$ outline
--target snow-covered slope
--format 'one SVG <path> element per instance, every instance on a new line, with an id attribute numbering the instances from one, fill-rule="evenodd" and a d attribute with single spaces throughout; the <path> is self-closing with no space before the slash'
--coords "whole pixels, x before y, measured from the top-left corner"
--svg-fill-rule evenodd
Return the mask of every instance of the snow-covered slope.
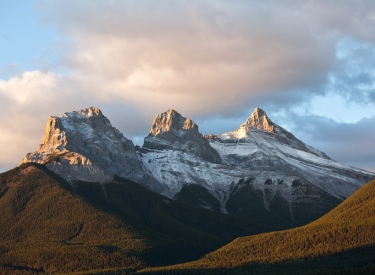
<path id="1" fill-rule="evenodd" d="M 236 130 L 217 136 L 209 135 L 210 145 L 217 150 L 225 164 L 239 168 L 255 170 L 270 171 L 280 174 L 287 174 L 307 180 L 328 193 L 337 197 L 342 198 L 348 197 L 361 186 L 372 178 L 375 174 L 339 163 L 331 159 L 324 153 L 312 147 L 305 144 L 281 127 L 270 120 L 262 109 L 256 108 L 250 118 Z M 273 125 L 268 127 L 254 123 L 255 117 L 259 117 L 259 121 L 267 121 L 266 125 Z"/>
<path id="2" fill-rule="evenodd" d="M 375 177 L 372 173 L 341 164 L 329 158 L 326 154 L 303 143 L 286 130 L 271 121 L 263 110 L 256 108 L 248 120 L 236 130 L 218 136 L 210 135 L 205 136 L 209 142 L 210 148 L 205 144 L 205 151 L 216 151 L 220 157 L 220 162 L 215 163 L 196 154 L 197 148 L 189 151 L 189 139 L 178 138 L 184 130 L 183 124 L 173 129 L 178 135 L 174 134 L 173 143 L 167 134 L 169 130 L 165 126 L 163 136 L 158 133 L 154 134 L 155 122 L 151 129 L 150 135 L 145 139 L 144 147 L 138 151 L 139 158 L 142 162 L 147 173 L 159 181 L 166 188 L 164 194 L 172 198 L 178 198 L 183 187 L 189 185 L 199 185 L 205 187 L 212 196 L 219 200 L 223 212 L 227 211 L 227 201 L 243 188 L 243 182 L 247 182 L 260 197 L 264 207 L 268 209 L 275 198 L 280 199 L 290 204 L 297 205 L 302 202 L 316 204 L 337 198 L 341 200 L 350 195 L 361 186 Z M 149 137 L 153 136 L 162 147 L 150 146 Z M 289 210 L 292 220 L 294 209 L 291 205 Z M 176 117 L 169 113 L 169 121 L 173 121 Z M 201 206 L 210 207 L 206 202 L 201 200 Z M 158 128 L 164 128 L 159 122 Z M 179 120 L 182 115 L 178 114 Z"/>

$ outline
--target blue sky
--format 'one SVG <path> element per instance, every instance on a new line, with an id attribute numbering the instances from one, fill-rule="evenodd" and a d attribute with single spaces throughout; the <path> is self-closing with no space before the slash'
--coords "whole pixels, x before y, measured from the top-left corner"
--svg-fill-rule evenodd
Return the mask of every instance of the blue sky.
<path id="1" fill-rule="evenodd" d="M 51 47 L 54 41 L 59 39 L 56 29 L 51 26 L 41 24 L 38 19 L 33 8 L 33 1 L 27 0 L 21 0 L 9 1 L 1 0 L 0 23 L 1 28 L 0 39 L 1 54 L 0 65 L 0 79 L 7 80 L 16 74 L 26 71 L 42 69 L 46 68 L 46 63 L 51 62 Z"/>
<path id="2" fill-rule="evenodd" d="M 150 128 L 153 119 L 157 114 L 172 108 L 195 121 L 202 133 L 222 133 L 236 128 L 247 119 L 255 107 L 262 107 L 274 122 L 291 131 L 304 142 L 325 152 L 335 160 L 375 172 L 375 56 L 375 3 L 371 1 L 196 1 L 148 0 L 126 1 L 20 0 L 10 1 L 0 0 L 0 147 L 0 172 L 16 166 L 24 155 L 36 149 L 41 139 L 48 116 L 92 106 L 98 106 L 112 123 L 137 144 L 141 145 Z"/>

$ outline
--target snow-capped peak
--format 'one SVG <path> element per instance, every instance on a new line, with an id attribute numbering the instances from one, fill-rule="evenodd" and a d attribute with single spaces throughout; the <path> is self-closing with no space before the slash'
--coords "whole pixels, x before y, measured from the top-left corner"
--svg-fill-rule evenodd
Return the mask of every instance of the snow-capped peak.
<path id="1" fill-rule="evenodd" d="M 77 117 L 88 118 L 94 116 L 103 116 L 103 115 L 100 109 L 96 107 L 90 107 L 88 108 L 87 108 L 77 111 L 68 112 L 64 113 L 62 117 Z"/>
<path id="2" fill-rule="evenodd" d="M 204 136 L 210 141 L 215 140 L 218 142 L 242 142 L 257 143 L 262 147 L 264 146 L 272 148 L 277 147 L 280 145 L 290 147 L 302 151 L 307 152 L 326 159 L 330 159 L 326 154 L 312 147 L 307 145 L 297 138 L 291 133 L 272 121 L 262 109 L 257 107 L 245 123 L 244 123 L 237 129 L 217 136 L 213 135 L 208 135 Z M 212 146 L 217 150 L 219 149 Z M 212 141 L 210 145 L 213 145 Z"/>
<path id="3" fill-rule="evenodd" d="M 258 106 L 253 112 L 246 122 L 241 125 L 240 128 L 242 128 L 246 131 L 248 131 L 252 128 L 256 128 L 267 131 L 271 133 L 275 133 L 275 126 L 273 122 L 268 118 L 266 112 L 260 108 Z"/>

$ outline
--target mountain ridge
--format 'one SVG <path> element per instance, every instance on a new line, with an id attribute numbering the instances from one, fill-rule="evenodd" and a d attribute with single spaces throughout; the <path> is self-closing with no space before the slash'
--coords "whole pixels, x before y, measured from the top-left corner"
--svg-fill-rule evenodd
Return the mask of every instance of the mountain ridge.
<path id="1" fill-rule="evenodd" d="M 262 109 L 256 108 L 247 121 L 236 130 L 220 135 L 206 135 L 209 145 L 218 152 L 222 163 L 214 163 L 198 157 L 192 152 L 188 150 L 182 150 L 168 143 L 163 144 L 163 148 L 150 148 L 138 150 L 138 155 L 149 175 L 157 179 L 165 188 L 165 195 L 174 199 L 186 198 L 187 186 L 191 193 L 197 194 L 196 190 L 203 187 L 209 192 L 196 199 L 195 203 L 207 208 L 218 209 L 217 204 L 213 202 L 213 198 L 219 201 L 221 212 L 244 216 L 246 212 L 253 212 L 232 202 L 242 193 L 244 202 L 249 201 L 244 198 L 244 192 L 250 198 L 256 199 L 263 210 L 270 212 L 276 211 L 279 215 L 287 217 L 292 223 L 298 215 L 302 220 L 303 214 L 298 214 L 309 210 L 304 208 L 309 204 L 317 204 L 326 205 L 308 220 L 297 224 L 301 225 L 322 215 L 338 204 L 337 199 L 341 201 L 355 191 L 363 184 L 375 177 L 374 174 L 344 165 L 334 161 L 324 153 L 304 143 L 272 121 Z M 149 137 L 145 137 L 146 146 Z M 229 202 L 231 206 L 229 211 L 227 207 Z M 281 203 L 284 207 L 275 207 Z M 179 192 L 185 192 L 182 197 Z M 333 200 L 337 204 L 332 205 Z"/>
<path id="2" fill-rule="evenodd" d="M 240 243 L 265 238 L 266 242 L 254 243 L 256 259 L 263 261 L 277 248 L 271 246 L 262 257 L 260 250 L 267 244 L 267 235 L 276 240 L 288 231 L 277 231 L 304 225 L 319 218 L 334 208 L 369 179 L 375 178 L 375 174 L 341 164 L 331 159 L 322 152 L 307 145 L 272 121 L 262 109 L 256 108 L 247 121 L 236 130 L 221 135 L 204 137 L 194 122 L 171 109 L 156 116 L 143 147 L 137 147 L 112 125 L 98 108 L 90 107 L 82 110 L 64 113 L 61 117 L 49 117 L 40 147 L 33 153 L 27 154 L 18 167 L 0 175 L 0 211 L 3 218 L 0 226 L 4 233 L 0 239 L 0 273 L 7 269 L 19 271 L 25 267 L 27 271 L 48 273 L 90 270 L 108 272 L 126 272 L 150 266 L 168 265 L 196 259 L 241 235 L 253 236 L 239 239 Z M 208 259 L 208 266 L 215 268 L 227 268 L 226 264 L 243 268 L 237 263 L 231 263 L 230 255 L 240 255 L 237 240 L 210 254 L 199 262 L 187 267 L 200 268 L 199 264 Z M 315 235 L 324 232 L 326 224 L 337 217 L 325 218 L 302 228 L 314 228 Z M 221 250 L 228 254 L 223 262 L 216 263 L 216 256 Z M 345 229 L 358 236 L 362 224 Z M 303 245 L 293 235 L 286 235 L 296 245 Z M 333 236 L 342 236 L 328 230 L 323 240 Z M 101 265 L 91 257 L 98 257 L 108 264 Z M 287 255 L 289 243 L 285 245 L 283 255 Z M 267 231 L 276 231 L 268 234 L 252 235 Z M 32 229 L 27 231 L 26 224 L 31 224 Z M 285 257 L 287 261 L 301 258 Z M 246 263 L 246 258 L 241 258 L 240 263 Z M 364 254 L 360 248 L 356 253 Z M 363 241 L 363 245 L 372 245 Z"/>
<path id="3" fill-rule="evenodd" d="M 331 209 L 365 183 L 375 177 L 375 174 L 341 164 L 331 159 L 322 152 L 303 143 L 269 118 L 264 110 L 256 108 L 247 121 L 236 130 L 216 136 L 204 137 L 199 131 L 195 122 L 171 109 L 156 116 L 151 126 L 150 133 L 145 138 L 144 147 L 137 147 L 113 126 L 98 108 L 93 107 L 82 110 L 64 113 L 62 117 L 50 117 L 40 146 L 36 152 L 27 154 L 21 163 L 28 162 L 40 163 L 71 182 L 72 186 L 79 180 L 105 183 L 117 175 L 137 182 L 151 190 L 175 200 L 182 200 L 202 207 L 251 219 L 254 208 L 270 217 L 269 222 L 283 217 L 281 229 L 304 224 L 319 217 Z M 312 204 L 322 206 L 312 211 L 308 205 Z M 240 205 L 235 201 L 241 201 L 246 205 Z M 257 205 L 249 202 L 250 197 Z"/>

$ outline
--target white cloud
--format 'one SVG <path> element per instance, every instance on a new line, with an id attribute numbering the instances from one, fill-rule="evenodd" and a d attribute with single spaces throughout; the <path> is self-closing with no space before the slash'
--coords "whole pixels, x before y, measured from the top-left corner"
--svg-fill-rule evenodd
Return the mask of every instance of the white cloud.
<path id="1" fill-rule="evenodd" d="M 62 61 L 67 67 L 83 76 L 81 86 L 91 86 L 91 81 L 96 82 L 96 88 L 105 91 L 107 100 L 115 98 L 137 106 L 143 105 L 152 113 L 172 107 L 193 115 L 213 112 L 234 115 L 233 105 L 243 109 L 259 98 L 278 106 L 282 97 L 282 107 L 287 108 L 301 101 L 309 101 L 312 94 L 324 95 L 327 77 L 337 61 L 335 53 L 337 43 L 346 37 L 352 37 L 361 41 L 374 42 L 373 31 L 375 24 L 371 19 L 371 11 L 375 4 L 371 1 L 342 1 L 338 2 L 316 1 L 295 2 L 291 1 L 147 1 L 52 1 L 38 0 L 35 5 L 43 21 L 57 26 L 61 33 L 71 38 L 72 44 L 62 57 Z M 102 86 L 97 83 L 100 78 Z"/>
<path id="2" fill-rule="evenodd" d="M 144 1 L 108 2 L 62 1 L 47 2 L 39 1 L 39 8 L 46 21 L 56 24 L 62 32 L 73 38 L 75 50 L 62 58 L 67 67 L 82 72 L 91 79 L 100 78 L 115 85 L 110 93 L 123 100 L 137 105 L 146 104 L 145 97 L 163 110 L 171 106 L 193 114 L 200 113 L 218 112 L 236 106 L 246 106 L 260 93 L 269 96 L 283 94 L 292 89 L 301 88 L 313 90 L 324 81 L 332 60 L 336 39 L 326 34 L 333 31 L 324 29 L 318 24 L 319 20 L 305 11 L 306 7 L 302 6 L 284 5 L 274 2 L 266 4 L 257 2 L 193 1 L 186 2 L 168 1 Z"/>
<path id="3" fill-rule="evenodd" d="M 45 123 L 50 115 L 62 114 L 62 110 L 69 110 L 81 104 L 74 104 L 75 96 L 73 92 L 65 89 L 61 77 L 53 73 L 44 73 L 37 70 L 32 72 L 27 72 L 11 78 L 7 81 L 0 80 L 0 94 L 1 102 L 0 125 L 1 129 L 0 142 L 0 156 L 7 156 L 0 159 L 0 166 L 15 166 L 27 152 L 36 150 L 43 134 Z"/>

